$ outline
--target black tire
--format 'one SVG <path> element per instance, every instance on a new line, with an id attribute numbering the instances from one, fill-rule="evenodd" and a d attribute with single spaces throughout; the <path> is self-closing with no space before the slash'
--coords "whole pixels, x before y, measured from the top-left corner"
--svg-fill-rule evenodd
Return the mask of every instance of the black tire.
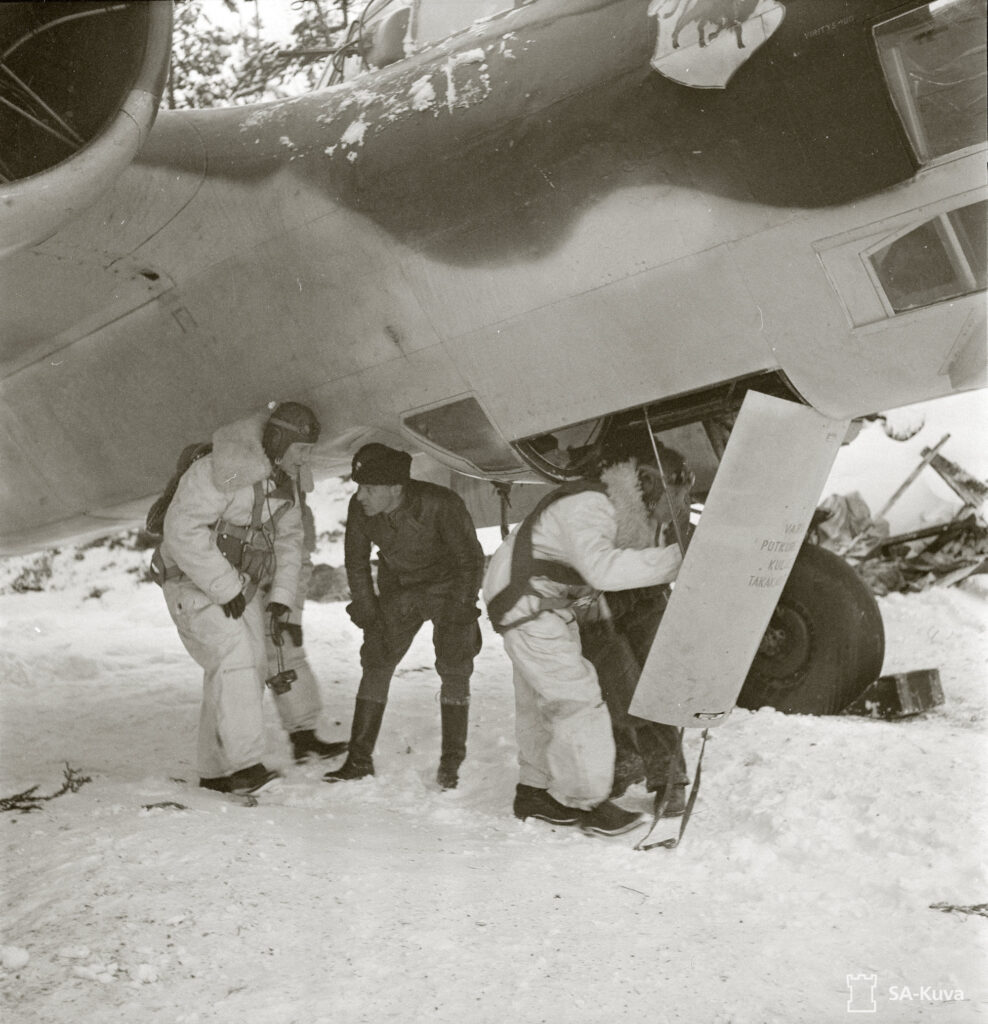
<path id="1" fill-rule="evenodd" d="M 884 656 L 884 629 L 877 602 L 867 586 L 850 565 L 834 553 L 806 543 L 799 554 L 737 701 L 739 707 L 754 709 L 769 706 L 785 713 L 827 715 L 838 714 L 880 675 Z"/>

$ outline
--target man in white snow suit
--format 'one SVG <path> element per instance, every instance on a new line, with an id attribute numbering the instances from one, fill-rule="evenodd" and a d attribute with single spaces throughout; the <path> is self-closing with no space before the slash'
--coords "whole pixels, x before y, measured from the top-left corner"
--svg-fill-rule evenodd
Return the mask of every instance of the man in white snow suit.
<path id="1" fill-rule="evenodd" d="M 379 734 L 393 673 L 423 624 L 431 620 L 440 690 L 442 745 L 436 780 L 441 789 L 455 789 L 466 749 L 471 676 L 475 657 L 481 648 L 478 599 L 484 556 L 470 516 L 461 498 L 448 488 L 410 478 L 411 455 L 374 442 L 362 447 L 353 457 L 352 478 L 359 486 L 349 505 L 344 542 L 346 571 L 352 600 L 346 611 L 365 637 L 360 652 L 362 675 L 356 698 L 347 759 L 339 769 L 323 776 L 330 783 L 374 775 L 372 752 Z M 371 572 L 372 546 L 378 549 L 377 591 Z"/>
<path id="2" fill-rule="evenodd" d="M 559 825 L 579 825 L 589 831 L 612 836 L 633 828 L 642 817 L 609 801 L 614 775 L 615 749 L 611 720 L 594 667 L 583 654 L 577 618 L 579 606 L 597 605 L 600 591 L 616 591 L 668 583 L 675 578 L 682 560 L 679 545 L 655 546 L 656 527 L 643 498 L 634 441 L 620 437 L 603 449 L 598 479 L 552 492 L 509 536 L 494 555 L 483 580 L 483 591 L 493 625 L 501 634 L 512 665 L 516 702 L 516 735 L 520 771 L 513 812 L 521 819 L 533 817 Z"/>
<path id="3" fill-rule="evenodd" d="M 295 761 L 300 763 L 307 760 L 332 758 L 346 752 L 347 742 L 327 742 L 317 736 L 316 731 L 323 707 L 318 685 L 303 646 L 302 614 L 313 571 L 311 556 L 316 546 L 315 516 L 303 496 L 301 503 L 303 534 L 303 556 L 298 588 L 287 617 L 279 621 L 280 629 L 265 631 L 268 677 L 279 717 L 289 736 Z M 295 674 L 288 690 L 282 690 L 274 681 L 281 671 Z M 263 589 L 267 596 L 269 585 Z M 300 489 L 304 495 L 304 482 Z"/>
<path id="4" fill-rule="evenodd" d="M 160 555 L 165 600 L 184 646 L 204 670 L 204 689 L 199 722 L 198 763 L 201 786 L 223 792 L 251 793 L 271 784 L 279 775 L 264 765 L 263 696 L 268 669 L 265 631 L 295 641 L 289 623 L 299 609 L 304 549 L 302 481 L 311 490 L 308 456 L 319 435 L 319 422 L 307 406 L 289 402 L 278 405 L 269 416 L 257 416 L 222 427 L 214 434 L 211 452 L 193 462 L 182 476 L 165 514 Z M 275 699 L 297 754 L 313 741 L 318 694 L 306 691 L 315 681 L 301 672 L 293 690 Z M 326 745 L 325 757 L 342 752 L 343 744 Z"/>

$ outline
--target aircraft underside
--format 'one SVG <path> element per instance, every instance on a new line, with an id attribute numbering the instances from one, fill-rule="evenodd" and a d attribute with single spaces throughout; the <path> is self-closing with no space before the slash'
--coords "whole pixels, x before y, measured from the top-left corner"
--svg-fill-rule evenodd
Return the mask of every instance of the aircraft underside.
<path id="1" fill-rule="evenodd" d="M 170 19 L 168 4 L 6 4 L 0 14 L 0 129 L 6 139 L 0 169 L 1 552 L 10 552 L 139 523 L 185 445 L 275 399 L 307 402 L 324 424 L 316 465 L 325 474 L 344 473 L 357 446 L 375 438 L 416 452 L 418 471 L 456 482 L 480 525 L 523 514 L 549 482 L 579 475 L 584 452 L 609 429 L 652 429 L 686 453 L 706 494 L 748 391 L 808 405 L 829 423 L 985 385 L 985 3 L 981 0 L 789 0 L 539 0 L 523 5 L 477 0 L 474 26 L 443 23 L 451 7 L 422 1 L 372 5 L 373 17 L 357 20 L 329 87 L 291 100 L 240 108 L 156 113 L 167 67 Z M 796 574 L 779 607 L 774 650 L 761 647 L 762 681 L 747 696 L 798 711 L 826 659 L 811 641 L 819 620 L 800 609 L 844 570 L 816 563 Z M 846 679 L 877 673 L 882 654 L 871 622 Z M 842 576 L 834 586 L 862 621 L 873 606 Z M 73 83 L 89 98 L 83 117 Z"/>
<path id="2" fill-rule="evenodd" d="M 4 543 L 6 551 L 139 517 L 183 444 L 277 397 L 311 402 L 324 421 L 323 471 L 341 472 L 356 439 L 382 435 L 477 479 L 544 480 L 546 467 L 530 456 L 555 431 L 648 407 L 667 425 L 682 426 L 728 415 L 750 385 L 784 393 L 835 417 L 859 415 L 979 385 L 984 375 L 984 73 L 969 45 L 985 5 L 959 0 L 938 15 L 916 4 L 742 4 L 739 24 L 718 15 L 718 4 L 582 3 L 541 0 L 311 96 L 256 107 L 162 113 L 123 170 L 117 144 L 104 157 L 99 125 L 79 126 L 92 140 L 67 160 L 49 134 L 41 147 L 21 133 L 5 194 L 5 240 L 15 242 L 2 264 Z M 89 37 L 105 62 L 116 33 L 147 38 L 144 64 L 119 68 L 126 124 L 161 80 L 159 5 L 124 5 L 115 29 L 100 4 L 52 4 L 53 15 L 75 13 L 67 45 L 78 59 Z M 5 27 L 32 68 L 61 32 L 8 18 Z M 115 90 L 95 77 L 90 92 L 109 118 Z M 904 66 L 915 95 L 899 96 L 894 76 Z M 686 67 L 704 67 L 701 87 L 682 81 Z M 50 73 L 28 86 L 59 96 Z"/>

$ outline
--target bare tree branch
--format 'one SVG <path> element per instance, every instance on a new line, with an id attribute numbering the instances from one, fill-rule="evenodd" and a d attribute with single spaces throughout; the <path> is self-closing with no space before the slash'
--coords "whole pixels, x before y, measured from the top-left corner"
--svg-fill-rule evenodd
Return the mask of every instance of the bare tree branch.
<path id="1" fill-rule="evenodd" d="M 63 773 L 64 781 L 59 790 L 47 796 L 36 796 L 37 785 L 33 786 L 26 790 L 8 797 L 0 798 L 0 812 L 15 811 L 26 813 L 39 809 L 41 803 L 52 800 L 68 792 L 77 792 L 83 785 L 92 781 L 91 777 L 84 776 L 66 763 Z"/>

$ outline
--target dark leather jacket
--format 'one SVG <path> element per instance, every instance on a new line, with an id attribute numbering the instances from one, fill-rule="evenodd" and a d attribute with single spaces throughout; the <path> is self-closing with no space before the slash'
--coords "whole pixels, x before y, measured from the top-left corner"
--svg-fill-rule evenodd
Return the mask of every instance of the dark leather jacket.
<path id="1" fill-rule="evenodd" d="M 354 495 L 349 504 L 344 545 L 346 571 L 354 606 L 370 608 L 376 602 L 370 564 L 372 544 L 379 549 L 378 590 L 382 598 L 396 597 L 400 592 L 415 591 L 425 596 L 440 597 L 451 603 L 471 607 L 476 603 L 482 577 L 484 558 L 473 522 L 461 498 L 450 489 L 424 481 L 410 480 L 406 486 L 401 505 L 392 513 L 367 516 Z"/>

